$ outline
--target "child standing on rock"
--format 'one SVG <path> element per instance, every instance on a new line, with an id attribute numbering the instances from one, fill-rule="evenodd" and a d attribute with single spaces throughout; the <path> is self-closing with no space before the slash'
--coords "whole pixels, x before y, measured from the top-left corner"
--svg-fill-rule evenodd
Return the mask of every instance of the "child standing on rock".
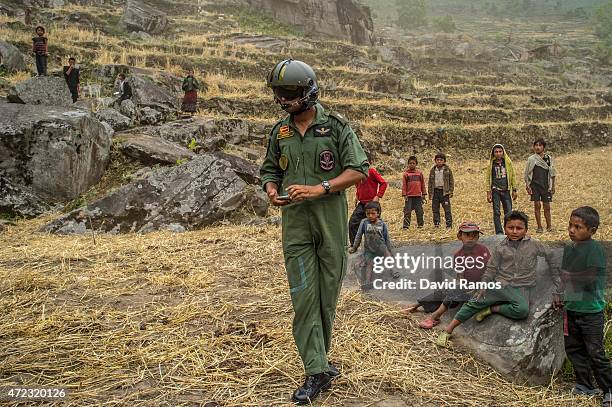
<path id="1" fill-rule="evenodd" d="M 46 76 L 47 74 L 48 43 L 48 39 L 44 35 L 46 30 L 41 26 L 37 26 L 35 31 L 37 36 L 32 38 L 33 42 L 32 50 L 35 56 L 37 72 L 39 76 Z"/>

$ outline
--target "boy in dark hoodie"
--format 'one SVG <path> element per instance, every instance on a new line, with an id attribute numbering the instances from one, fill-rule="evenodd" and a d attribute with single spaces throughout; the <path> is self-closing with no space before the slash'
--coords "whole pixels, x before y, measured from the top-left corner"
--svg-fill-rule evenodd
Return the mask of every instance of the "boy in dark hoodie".
<path id="1" fill-rule="evenodd" d="M 32 38 L 33 42 L 32 50 L 35 56 L 37 70 L 38 76 L 46 76 L 47 74 L 48 43 L 48 39 L 44 35 L 46 30 L 41 26 L 37 26 L 35 31 L 36 31 L 37 36 Z"/>
<path id="2" fill-rule="evenodd" d="M 516 177 L 512 161 L 501 144 L 495 144 L 492 149 L 489 162 L 485 174 L 487 189 L 487 202 L 493 204 L 493 219 L 496 234 L 505 234 L 500 220 L 501 212 L 500 204 L 503 206 L 504 216 L 512 211 L 512 201 L 517 199 Z"/>
<path id="3" fill-rule="evenodd" d="M 435 227 L 439 227 L 441 219 L 440 214 L 440 204 L 444 208 L 446 228 L 451 230 L 452 226 L 452 218 L 450 200 L 452 198 L 454 190 L 454 180 L 452 172 L 446 163 L 446 156 L 442 153 L 437 153 L 434 159 L 436 164 L 430 170 L 428 183 L 429 197 L 432 203 L 433 218 Z"/>

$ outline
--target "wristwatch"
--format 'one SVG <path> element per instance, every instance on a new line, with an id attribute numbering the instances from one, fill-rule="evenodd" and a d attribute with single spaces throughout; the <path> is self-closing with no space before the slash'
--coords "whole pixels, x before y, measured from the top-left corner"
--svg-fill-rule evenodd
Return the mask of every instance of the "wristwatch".
<path id="1" fill-rule="evenodd" d="M 331 185 L 330 185 L 329 181 L 325 180 L 326 181 L 322 181 L 321 185 L 322 185 L 325 191 L 325 194 L 329 194 L 331 189 Z"/>

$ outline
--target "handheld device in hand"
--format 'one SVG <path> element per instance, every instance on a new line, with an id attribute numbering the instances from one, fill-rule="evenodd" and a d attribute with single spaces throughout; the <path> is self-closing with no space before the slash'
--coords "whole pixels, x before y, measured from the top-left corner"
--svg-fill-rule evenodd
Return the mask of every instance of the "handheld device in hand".
<path id="1" fill-rule="evenodd" d="M 290 195 L 280 195 L 275 198 L 279 200 L 286 201 L 290 200 L 292 199 L 288 196 Z"/>

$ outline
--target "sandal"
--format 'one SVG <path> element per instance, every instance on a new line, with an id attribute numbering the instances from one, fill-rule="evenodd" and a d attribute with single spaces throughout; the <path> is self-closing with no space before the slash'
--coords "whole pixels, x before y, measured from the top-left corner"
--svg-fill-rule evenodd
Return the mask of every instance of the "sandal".
<path id="1" fill-rule="evenodd" d="M 419 327 L 423 329 L 431 329 L 436 326 L 439 325 L 440 321 L 432 318 L 430 317 L 425 319 L 419 323 Z"/>
<path id="2" fill-rule="evenodd" d="M 447 333 L 449 332 L 444 331 L 442 332 L 441 332 L 436 340 L 436 345 L 441 347 L 448 348 L 450 347 L 450 338 L 452 334 Z"/>

